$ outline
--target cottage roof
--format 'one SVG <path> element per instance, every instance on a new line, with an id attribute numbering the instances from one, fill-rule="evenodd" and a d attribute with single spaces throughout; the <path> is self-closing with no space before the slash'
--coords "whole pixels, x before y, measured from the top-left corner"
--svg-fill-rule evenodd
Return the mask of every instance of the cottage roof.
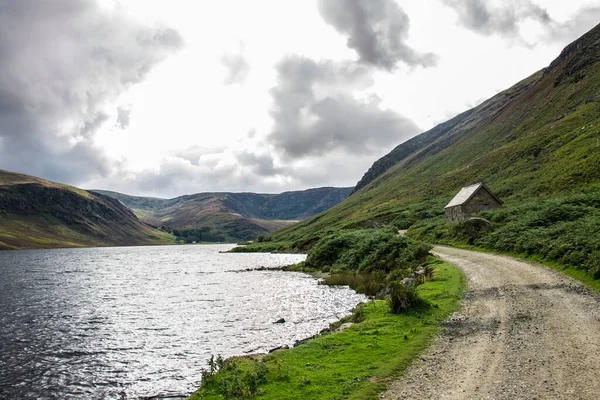
<path id="1" fill-rule="evenodd" d="M 463 204 L 466 202 L 481 188 L 485 189 L 492 196 L 502 205 L 502 201 L 495 196 L 483 183 L 478 183 L 469 186 L 463 187 L 455 196 L 446 206 L 445 208 L 455 207 Z"/>

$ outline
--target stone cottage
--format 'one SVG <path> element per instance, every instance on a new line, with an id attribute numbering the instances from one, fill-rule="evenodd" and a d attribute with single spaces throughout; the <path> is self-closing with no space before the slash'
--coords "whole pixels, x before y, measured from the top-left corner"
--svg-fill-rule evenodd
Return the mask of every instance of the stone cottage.
<path id="1" fill-rule="evenodd" d="M 445 211 L 448 221 L 453 222 L 465 219 L 478 212 L 497 208 L 502 205 L 502 201 L 497 197 L 482 183 L 478 183 L 462 188 L 455 196 L 445 207 Z"/>

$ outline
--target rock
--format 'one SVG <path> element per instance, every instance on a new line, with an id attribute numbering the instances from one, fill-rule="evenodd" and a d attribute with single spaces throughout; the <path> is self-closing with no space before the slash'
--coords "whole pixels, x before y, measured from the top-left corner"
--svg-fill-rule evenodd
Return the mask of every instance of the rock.
<path id="1" fill-rule="evenodd" d="M 454 227 L 454 234 L 460 236 L 467 238 L 469 244 L 474 244 L 477 239 L 481 237 L 494 230 L 494 226 L 487 219 L 477 217 L 473 217 L 466 220 L 462 221 Z"/>
<path id="2" fill-rule="evenodd" d="M 309 340 L 307 339 L 301 339 L 303 340 L 298 340 L 294 343 L 293 347 L 296 347 L 306 343 Z"/>
<path id="3" fill-rule="evenodd" d="M 364 223 L 364 228 L 367 229 L 376 229 L 380 227 L 382 225 L 378 222 L 373 220 L 369 220 Z"/>
<path id="4" fill-rule="evenodd" d="M 354 324 L 350 322 L 343 324 L 336 329 L 336 333 L 337 332 L 343 331 L 349 328 Z"/>
<path id="5" fill-rule="evenodd" d="M 282 324 L 286 322 L 284 318 L 282 318 L 278 319 L 278 320 L 273 323 L 275 324 Z"/>
<path id="6" fill-rule="evenodd" d="M 401 282 L 405 287 L 409 287 L 409 286 L 413 285 L 413 284 L 415 280 L 414 278 L 404 278 Z"/>
<path id="7" fill-rule="evenodd" d="M 273 353 L 279 350 L 288 349 L 289 349 L 289 346 L 287 345 L 283 345 L 285 346 L 280 346 L 272 349 L 268 351 L 269 354 Z"/>

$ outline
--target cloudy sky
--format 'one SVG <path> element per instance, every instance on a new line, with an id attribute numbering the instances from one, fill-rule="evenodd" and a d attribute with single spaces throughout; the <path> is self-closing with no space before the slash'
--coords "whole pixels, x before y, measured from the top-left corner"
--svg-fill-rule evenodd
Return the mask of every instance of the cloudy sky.
<path id="1" fill-rule="evenodd" d="M 600 22 L 600 7 L 595 0 L 261 0 L 188 1 L 184 0 L 0 0 L 0 168 L 84 187 L 116 190 L 131 194 L 167 197 L 204 191 L 278 192 L 322 186 L 353 186 L 374 161 L 405 140 L 473 106 L 549 64 L 567 44 Z"/>

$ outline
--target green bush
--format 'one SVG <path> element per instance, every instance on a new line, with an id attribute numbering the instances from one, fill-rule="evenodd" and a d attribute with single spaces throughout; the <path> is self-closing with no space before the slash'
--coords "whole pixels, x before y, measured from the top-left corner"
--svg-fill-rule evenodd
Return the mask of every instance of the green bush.
<path id="1" fill-rule="evenodd" d="M 401 282 L 396 281 L 391 283 L 389 287 L 390 291 L 390 296 L 389 300 L 392 312 L 393 313 L 398 314 L 412 309 L 425 308 L 430 306 L 428 302 L 419 296 L 414 285 L 405 285 Z"/>
<path id="2" fill-rule="evenodd" d="M 429 256 L 430 246 L 399 235 L 394 227 L 374 229 L 352 230 L 337 232 L 329 235 L 318 241 L 309 252 L 305 265 L 310 268 L 334 271 L 321 282 L 328 285 L 347 285 L 358 292 L 373 296 L 391 296 L 392 312 L 405 311 L 412 307 L 423 305 L 415 290 L 416 286 L 432 278 L 432 268 L 424 267 L 422 274 L 412 274 L 418 267 L 423 265 Z M 403 284 L 397 282 L 411 275 L 412 281 L 410 287 L 403 292 L 395 286 Z"/>
<path id="3" fill-rule="evenodd" d="M 407 270 L 424 262 L 429 254 L 430 246 L 398 235 L 394 229 L 363 229 L 337 232 L 329 235 L 318 241 L 309 251 L 306 262 L 307 266 L 319 269 L 328 266 L 337 271 L 349 271 L 363 273 L 378 271 L 390 272 L 398 268 Z"/>
<path id="4" fill-rule="evenodd" d="M 483 218 L 469 218 L 452 225 L 449 231 L 449 233 L 452 238 L 461 240 L 471 244 L 475 243 L 480 238 L 493 231 L 494 227 L 489 221 Z"/>
<path id="5" fill-rule="evenodd" d="M 328 276 L 320 283 L 331 286 L 347 286 L 359 293 L 365 294 L 368 296 L 376 296 L 384 287 L 386 279 L 386 275 L 384 271 L 379 271 L 364 273 L 357 273 L 345 271 L 346 272 L 336 273 Z"/>
<path id="6" fill-rule="evenodd" d="M 401 230 L 407 229 L 412 225 L 418 220 L 418 217 L 412 212 L 408 210 L 401 212 L 398 216 L 392 223 L 392 225 Z"/>
<path id="7" fill-rule="evenodd" d="M 540 256 L 541 258 L 586 270 L 590 275 L 595 276 L 599 263 L 597 254 L 600 253 L 600 195 L 593 193 L 572 195 L 564 198 L 544 201 L 532 204 L 525 204 L 515 209 L 503 209 L 490 215 L 503 222 L 495 231 L 479 239 L 476 244 L 491 249 Z"/>
<path id="8" fill-rule="evenodd" d="M 241 370 L 236 359 L 232 358 L 225 360 L 220 356 L 217 357 L 211 356 L 207 363 L 209 368 L 202 371 L 202 377 L 201 388 L 213 387 L 225 399 L 241 399 L 252 398 L 261 393 L 260 386 L 267 383 L 269 370 L 265 362 L 261 361 L 253 362 L 249 368 Z M 217 383 L 215 381 L 217 376 L 221 376 Z M 219 372 L 227 372 L 224 374 Z"/>

